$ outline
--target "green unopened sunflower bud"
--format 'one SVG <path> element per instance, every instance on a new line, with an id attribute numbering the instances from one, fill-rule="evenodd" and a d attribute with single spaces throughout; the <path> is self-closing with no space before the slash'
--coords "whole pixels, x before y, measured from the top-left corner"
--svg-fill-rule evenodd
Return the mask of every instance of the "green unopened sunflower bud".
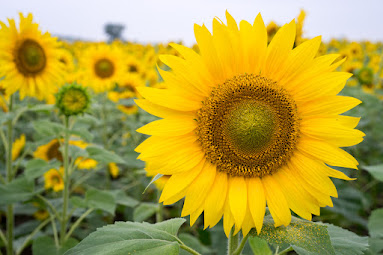
<path id="1" fill-rule="evenodd" d="M 85 112 L 88 108 L 90 104 L 90 97 L 86 89 L 80 85 L 76 84 L 64 85 L 56 95 L 56 105 L 59 109 L 61 113 L 67 116 L 77 115 Z"/>

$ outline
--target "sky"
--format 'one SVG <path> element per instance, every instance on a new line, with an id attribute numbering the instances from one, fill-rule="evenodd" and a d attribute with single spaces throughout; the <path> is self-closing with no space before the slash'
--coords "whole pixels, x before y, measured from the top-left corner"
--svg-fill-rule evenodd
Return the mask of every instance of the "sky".
<path id="1" fill-rule="evenodd" d="M 143 43 L 150 43 L 176 41 L 182 41 L 190 46 L 195 42 L 193 30 L 194 23 L 205 24 L 209 29 L 215 16 L 225 21 L 225 11 L 228 10 L 237 21 L 244 20 L 252 22 L 260 11 L 266 24 L 272 20 L 281 25 L 286 23 L 297 17 L 301 9 L 305 10 L 307 14 L 304 26 L 304 35 L 310 38 L 321 34 L 324 41 L 334 38 L 346 38 L 350 40 L 360 40 L 383 41 L 383 0 L 377 0 L 276 0 L 231 0 L 195 0 L 191 1 L 179 0 L 74 0 L 59 1 L 55 0 L 16 0 L 10 1 L 0 0 L 0 21 L 5 22 L 7 18 L 18 18 L 18 12 L 33 13 L 35 21 L 39 23 L 42 31 L 47 31 L 56 36 L 73 37 L 86 40 L 99 41 L 108 39 L 103 29 L 106 23 L 118 23 L 126 26 L 122 36 L 128 40 Z"/>

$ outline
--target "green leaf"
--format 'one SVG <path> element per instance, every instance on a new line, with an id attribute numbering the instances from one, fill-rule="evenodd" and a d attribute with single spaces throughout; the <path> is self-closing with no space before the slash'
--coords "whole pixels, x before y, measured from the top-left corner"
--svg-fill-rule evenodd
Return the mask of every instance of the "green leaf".
<path id="1" fill-rule="evenodd" d="M 55 107 L 54 105 L 42 104 L 37 104 L 39 105 L 34 105 L 28 106 L 28 111 L 52 111 Z"/>
<path id="2" fill-rule="evenodd" d="M 87 151 L 77 146 L 69 144 L 68 149 L 69 156 L 72 158 L 84 157 L 84 158 L 88 157 L 88 155 Z M 64 147 L 61 147 L 60 149 L 61 153 L 63 153 Z"/>
<path id="3" fill-rule="evenodd" d="M 330 239 L 336 255 L 359 255 L 364 254 L 364 252 L 368 247 L 368 237 L 361 237 L 352 232 L 336 226 L 329 224 L 323 224 L 327 226 L 327 230 L 330 236 Z"/>
<path id="4" fill-rule="evenodd" d="M 80 197 L 78 196 L 72 196 L 70 199 L 71 204 L 75 207 L 82 208 L 87 208 L 88 205 L 86 201 Z"/>
<path id="5" fill-rule="evenodd" d="M 99 162 L 106 163 L 104 164 L 113 163 L 122 164 L 126 164 L 125 160 L 116 154 L 110 151 L 108 151 L 102 148 L 94 146 L 90 146 L 86 148 L 86 150 L 88 153 L 90 158 L 94 159 Z"/>
<path id="6" fill-rule="evenodd" d="M 41 120 L 43 121 L 37 121 L 33 122 L 34 130 L 35 128 L 36 132 L 44 136 L 59 136 L 65 129 L 65 128 L 62 124 L 56 123 L 49 121 L 45 120 Z"/>
<path id="7" fill-rule="evenodd" d="M 154 176 L 150 182 L 146 187 L 143 192 L 143 194 L 144 194 L 151 184 L 152 184 L 159 179 L 165 175 L 162 174 L 156 174 L 158 175 Z"/>
<path id="8" fill-rule="evenodd" d="M 48 255 L 46 254 L 53 255 L 62 255 L 68 250 L 72 248 L 79 243 L 76 239 L 73 238 L 69 238 L 61 247 L 57 248 L 55 245 L 54 241 L 51 237 L 47 236 L 43 236 L 38 238 L 37 238 L 33 241 L 32 248 L 33 255 Z"/>
<path id="9" fill-rule="evenodd" d="M 250 247 L 253 252 L 254 255 L 260 254 L 265 255 L 271 255 L 272 253 L 272 252 L 267 242 L 263 239 L 259 238 L 255 236 L 251 236 L 248 240 Z"/>
<path id="10" fill-rule="evenodd" d="M 375 237 L 382 238 L 383 236 L 383 208 L 373 210 L 370 216 L 368 221 L 368 225 L 369 233 L 371 237 Z"/>
<path id="11" fill-rule="evenodd" d="M 383 182 L 383 164 L 379 164 L 381 165 L 367 166 L 363 166 L 362 168 L 370 173 L 375 179 Z"/>
<path id="12" fill-rule="evenodd" d="M 88 207 L 91 208 L 99 209 L 103 210 L 112 214 L 114 214 L 116 206 L 116 202 L 114 196 L 112 195 L 108 192 L 94 189 L 91 189 L 86 192 L 85 199 L 86 202 Z"/>
<path id="13" fill-rule="evenodd" d="M 299 254 L 310 254 L 314 253 L 319 254 L 324 254 L 334 255 L 335 253 L 330 241 L 330 237 L 327 231 L 327 226 L 324 225 L 303 220 L 293 217 L 290 225 L 278 227 L 274 227 L 274 222 L 269 214 L 264 220 L 264 224 L 261 232 L 258 237 L 263 239 L 270 243 L 282 246 L 286 246 L 291 245 L 294 249 L 299 248 L 295 251 Z M 257 236 L 254 230 L 250 231 L 253 236 Z"/>
<path id="14" fill-rule="evenodd" d="M 47 162 L 41 159 L 33 159 L 27 162 L 25 169 L 25 175 L 28 180 L 31 180 L 37 178 L 41 176 L 47 171 L 53 168 L 57 169 L 60 167 L 61 163 L 57 161 Z"/>
<path id="15" fill-rule="evenodd" d="M 95 255 L 110 255 L 131 254 L 144 255 L 148 254 L 165 255 L 174 255 L 179 254 L 179 250 L 180 246 L 175 235 L 177 234 L 179 228 L 186 220 L 177 218 L 178 219 L 172 219 L 165 222 L 154 224 L 131 222 L 116 222 L 115 224 L 106 226 L 98 229 L 80 242 L 77 246 L 65 253 L 65 255 L 86 255 L 90 254 Z"/>
<path id="16" fill-rule="evenodd" d="M 124 191 L 120 190 L 110 190 L 112 191 L 107 191 L 114 196 L 117 204 L 122 205 L 133 208 L 137 206 L 139 203 L 140 202 L 131 197 L 126 195 Z"/>
<path id="17" fill-rule="evenodd" d="M 91 142 L 93 140 L 94 136 L 94 135 L 85 128 L 77 128 L 73 130 L 72 129 L 70 133 L 74 135 L 80 136 L 83 139 L 88 142 Z"/>
<path id="18" fill-rule="evenodd" d="M 34 188 L 34 182 L 30 180 L 29 180 L 25 177 L 19 177 L 11 182 L 11 183 L 4 185 L 0 185 L 0 205 L 5 205 L 26 200 L 29 199 L 35 195 Z"/>
<path id="19" fill-rule="evenodd" d="M 379 252 L 383 251 L 383 239 L 375 238 L 369 238 L 368 245 L 369 243 L 369 248 L 366 253 L 364 254 L 369 255 L 382 254 Z"/>
<path id="20" fill-rule="evenodd" d="M 133 216 L 133 220 L 139 222 L 141 222 L 149 218 L 153 215 L 158 211 L 159 205 L 156 203 L 141 203 L 139 206 L 134 209 Z"/>
<path id="21" fill-rule="evenodd" d="M 202 244 L 200 240 L 194 236 L 190 234 L 186 233 L 183 233 L 179 234 L 179 239 L 187 246 L 202 254 L 207 254 L 212 253 L 212 250 L 206 246 Z M 184 250 L 181 250 L 180 254 L 183 255 L 190 255 L 190 253 Z"/>

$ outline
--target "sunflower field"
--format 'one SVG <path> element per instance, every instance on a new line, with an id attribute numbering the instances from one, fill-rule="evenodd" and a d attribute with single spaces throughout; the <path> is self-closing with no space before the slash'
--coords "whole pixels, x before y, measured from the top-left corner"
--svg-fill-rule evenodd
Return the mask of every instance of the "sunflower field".
<path id="1" fill-rule="evenodd" d="M 181 43 L 141 44 L 116 39 L 108 42 L 66 41 L 42 31 L 30 13 L 0 21 L 0 209 L 0 255 L 115 255 L 228 254 L 371 255 L 383 253 L 383 43 L 341 40 L 322 41 L 321 37 L 307 38 L 304 32 L 305 11 L 301 11 L 298 17 L 287 24 L 265 23 L 259 13 L 252 21 L 236 20 L 226 11 L 226 21 L 214 18 L 211 32 L 205 25 L 194 25 L 196 44 L 189 48 Z"/>

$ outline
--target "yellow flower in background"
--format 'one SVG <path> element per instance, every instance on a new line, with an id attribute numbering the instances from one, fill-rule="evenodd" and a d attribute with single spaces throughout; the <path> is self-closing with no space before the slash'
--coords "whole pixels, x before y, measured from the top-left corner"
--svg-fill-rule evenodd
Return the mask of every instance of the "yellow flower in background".
<path id="1" fill-rule="evenodd" d="M 45 183 L 44 185 L 45 189 L 53 189 L 53 191 L 58 192 L 64 189 L 64 183 L 63 178 L 64 170 L 61 166 L 59 170 L 55 169 L 51 169 L 44 173 L 44 177 Z"/>
<path id="2" fill-rule="evenodd" d="M 100 44 L 96 45 L 93 45 L 86 49 L 83 54 L 80 58 L 79 68 L 81 69 L 80 80 L 82 84 L 91 88 L 97 93 L 101 93 L 110 90 L 115 87 L 115 86 L 122 74 L 126 73 L 125 69 L 124 60 L 125 58 L 123 52 L 120 48 L 111 46 L 106 44 Z"/>
<path id="3" fill-rule="evenodd" d="M 33 155 L 36 158 L 42 159 L 46 161 L 49 161 L 55 159 L 59 161 L 63 162 L 63 156 L 60 150 L 60 145 L 63 141 L 61 138 L 60 142 L 58 139 L 54 139 L 49 142 L 49 143 L 39 146 L 36 150 Z M 76 165 L 78 169 L 87 169 L 87 170 L 95 168 L 97 165 L 97 161 L 93 159 L 86 159 L 82 157 L 78 157 L 75 161 L 75 165 Z M 83 141 L 79 140 L 70 140 L 68 144 L 73 145 L 83 149 L 90 145 L 89 144 Z"/>
<path id="4" fill-rule="evenodd" d="M 304 41 L 303 36 L 303 29 L 304 21 L 306 16 L 306 12 L 303 10 L 301 10 L 299 15 L 297 19 L 296 37 L 295 45 L 297 46 L 303 42 Z"/>
<path id="5" fill-rule="evenodd" d="M 126 58 L 125 63 L 127 69 L 125 70 L 130 74 L 142 75 L 143 71 L 144 70 L 143 65 L 140 60 L 139 60 L 135 57 L 132 55 L 130 55 Z"/>
<path id="6" fill-rule="evenodd" d="M 25 147 L 26 139 L 25 134 L 22 134 L 19 138 L 15 140 L 12 146 L 12 159 L 13 161 L 17 159 L 19 156 L 21 152 L 24 148 Z"/>
<path id="7" fill-rule="evenodd" d="M 109 163 L 108 166 L 108 170 L 110 174 L 112 177 L 113 178 L 117 178 L 119 176 L 119 172 L 120 172 L 119 168 L 116 163 Z"/>
<path id="8" fill-rule="evenodd" d="M 20 18 L 19 29 L 18 30 L 14 19 L 8 19 L 9 26 L 0 21 L 0 34 L 2 42 L 0 45 L 0 77 L 5 76 L 2 85 L 9 95 L 19 91 L 21 100 L 26 96 L 36 97 L 41 100 L 54 93 L 61 84 L 63 73 L 63 65 L 59 60 L 60 45 L 55 38 L 51 37 L 49 33 L 42 34 L 38 28 L 38 24 L 32 22 L 32 13 L 25 17 L 20 13 Z"/>
<path id="9" fill-rule="evenodd" d="M 137 105 L 132 101 L 131 103 L 127 102 L 123 103 L 125 102 L 122 101 L 122 104 L 120 100 L 127 100 L 135 98 L 135 94 L 134 93 L 129 91 L 127 91 L 119 93 L 119 98 L 120 102 L 118 106 L 117 104 L 117 108 L 122 112 L 128 115 L 137 113 L 138 109 Z"/>
<path id="10" fill-rule="evenodd" d="M 138 97 L 137 87 L 141 87 L 145 86 L 145 83 L 143 79 L 137 74 L 126 74 L 128 75 L 123 75 L 118 82 L 118 86 L 121 91 L 126 91 L 134 93 L 134 95 Z"/>
<path id="11" fill-rule="evenodd" d="M 245 236 L 254 226 L 260 233 L 267 204 L 276 226 L 289 225 L 291 220 L 291 210 L 303 218 L 311 221 L 312 214 L 320 215 L 320 207 L 333 206 L 331 197 L 337 197 L 337 190 L 329 177 L 350 180 L 346 175 L 328 166 L 333 166 L 357 169 L 358 162 L 349 154 L 340 148 L 354 145 L 362 142 L 364 134 L 355 128 L 360 118 L 339 115 L 359 104 L 360 100 L 350 97 L 338 96 L 351 74 L 335 71 L 344 60 L 334 62 L 340 55 L 334 54 L 316 57 L 322 38 L 317 37 L 307 41 L 293 49 L 296 32 L 295 20 L 281 27 L 268 45 L 267 31 L 261 16 L 257 16 L 253 24 L 241 20 L 239 27 L 230 14 L 226 12 L 227 25 L 214 18 L 212 34 L 205 26 L 195 25 L 194 30 L 200 54 L 184 46 L 171 44 L 183 57 L 164 55 L 159 58 L 172 70 L 168 72 L 159 70 L 168 88 L 162 89 L 143 87 L 137 89 L 144 98 L 135 101 L 143 109 L 161 119 L 141 127 L 137 131 L 151 136 L 135 149 L 140 153 L 139 159 L 146 161 L 148 171 L 170 176 L 161 194 L 160 202 L 171 204 L 185 197 L 181 216 L 189 215 L 192 225 L 203 211 L 205 227 L 214 227 L 223 216 L 224 229 L 227 236 L 234 225 L 234 234 L 241 230 Z"/>

